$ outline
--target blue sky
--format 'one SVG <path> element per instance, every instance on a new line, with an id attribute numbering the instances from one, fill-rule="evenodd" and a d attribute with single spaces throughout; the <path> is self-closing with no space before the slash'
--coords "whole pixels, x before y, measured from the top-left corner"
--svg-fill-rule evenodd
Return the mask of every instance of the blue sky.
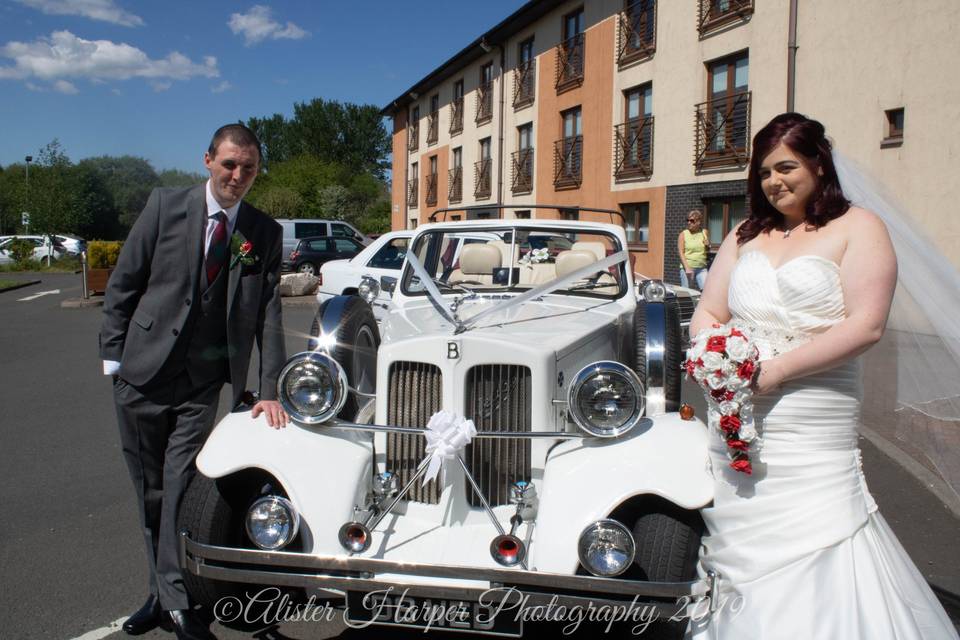
<path id="1" fill-rule="evenodd" d="M 147 158 L 156 169 L 174 168 L 202 172 L 202 153 L 213 130 L 223 123 L 276 113 L 291 114 L 294 103 L 319 97 L 382 106 L 523 4 L 523 0 L 488 0 L 476 2 L 425 0 L 406 2 L 383 0 L 361 3 L 323 0 L 231 2 L 216 0 L 0 0 L 0 166 L 20 162 L 56 137 L 74 162 L 89 156 L 130 154 Z"/>

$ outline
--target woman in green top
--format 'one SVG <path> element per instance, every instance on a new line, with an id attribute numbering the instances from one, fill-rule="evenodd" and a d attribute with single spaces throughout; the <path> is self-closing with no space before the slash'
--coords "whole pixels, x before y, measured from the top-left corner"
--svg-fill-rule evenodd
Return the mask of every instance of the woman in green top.
<path id="1" fill-rule="evenodd" d="M 693 210 L 688 213 L 687 220 L 687 228 L 680 232 L 678 239 L 678 251 L 681 263 L 681 270 L 680 275 L 681 285 L 688 288 L 693 287 L 703 290 L 707 275 L 707 254 L 710 242 L 707 230 L 702 227 L 703 215 L 700 210 Z"/>

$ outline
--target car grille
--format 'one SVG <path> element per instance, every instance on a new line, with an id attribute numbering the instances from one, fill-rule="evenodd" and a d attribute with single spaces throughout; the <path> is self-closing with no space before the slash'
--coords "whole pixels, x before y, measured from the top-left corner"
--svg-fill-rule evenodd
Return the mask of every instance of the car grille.
<path id="1" fill-rule="evenodd" d="M 478 431 L 513 432 L 522 433 L 531 431 L 531 375 L 529 367 L 515 365 L 488 365 L 472 367 L 467 374 L 465 405 L 466 417 L 473 420 Z M 531 480 L 531 441 L 525 439 L 478 439 L 466 447 L 464 459 L 490 506 L 509 504 L 510 486 L 517 480 Z M 480 501 L 469 484 L 466 488 L 468 500 L 472 506 L 482 506 Z"/>
<path id="2" fill-rule="evenodd" d="M 442 374 L 437 366 L 425 363 L 397 361 L 391 365 L 389 373 L 388 406 L 387 420 L 390 425 L 425 428 L 432 415 L 442 408 Z M 405 486 L 414 475 L 418 465 L 425 458 L 426 438 L 420 435 L 387 433 L 387 468 L 398 476 L 401 486 Z M 438 504 L 440 496 L 440 490 L 435 479 L 425 483 L 419 479 L 407 494 L 406 499 L 430 504 Z"/>
<path id="3" fill-rule="evenodd" d="M 473 420 L 478 431 L 527 432 L 531 431 L 531 374 L 529 368 L 516 365 L 480 365 L 470 369 L 467 375 L 465 405 L 466 417 Z M 477 439 L 464 451 L 464 460 L 491 507 L 508 504 L 510 485 L 519 480 L 531 480 L 531 445 L 529 439 Z M 390 365 L 387 418 L 390 425 L 424 428 L 431 416 L 442 408 L 442 375 L 438 367 L 425 363 L 398 361 Z M 387 468 L 396 473 L 402 486 L 412 478 L 418 465 L 425 458 L 426 438 L 419 435 L 388 433 L 387 438 Z M 418 481 L 407 494 L 406 500 L 437 505 L 440 497 L 440 486 L 433 480 L 426 483 Z M 470 484 L 466 488 L 468 501 L 473 506 L 482 506 Z"/>

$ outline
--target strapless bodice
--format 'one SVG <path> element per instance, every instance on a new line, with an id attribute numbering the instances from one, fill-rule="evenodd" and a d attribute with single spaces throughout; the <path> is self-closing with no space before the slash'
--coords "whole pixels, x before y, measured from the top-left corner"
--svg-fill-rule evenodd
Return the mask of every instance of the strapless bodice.
<path id="1" fill-rule="evenodd" d="M 734 321 L 744 326 L 760 348 L 762 359 L 767 359 L 800 345 L 842 320 L 846 313 L 840 281 L 838 265 L 830 260 L 816 255 L 805 255 L 794 258 L 775 268 L 764 253 L 758 250 L 752 250 L 740 256 L 731 275 L 728 297 L 728 306 Z"/>

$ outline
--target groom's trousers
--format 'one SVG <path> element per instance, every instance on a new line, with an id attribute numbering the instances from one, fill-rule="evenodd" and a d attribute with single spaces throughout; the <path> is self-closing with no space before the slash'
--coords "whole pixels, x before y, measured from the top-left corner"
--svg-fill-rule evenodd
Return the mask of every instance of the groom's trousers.
<path id="1" fill-rule="evenodd" d="M 188 609 L 189 604 L 178 561 L 177 513 L 183 496 L 195 472 L 195 458 L 210 432 L 216 417 L 219 393 L 223 385 L 222 381 L 196 385 L 185 372 L 164 384 L 136 388 L 117 376 L 114 380 L 114 393 L 123 452 L 138 499 L 140 521 L 146 546 L 151 594 L 158 596 L 163 610 Z"/>

